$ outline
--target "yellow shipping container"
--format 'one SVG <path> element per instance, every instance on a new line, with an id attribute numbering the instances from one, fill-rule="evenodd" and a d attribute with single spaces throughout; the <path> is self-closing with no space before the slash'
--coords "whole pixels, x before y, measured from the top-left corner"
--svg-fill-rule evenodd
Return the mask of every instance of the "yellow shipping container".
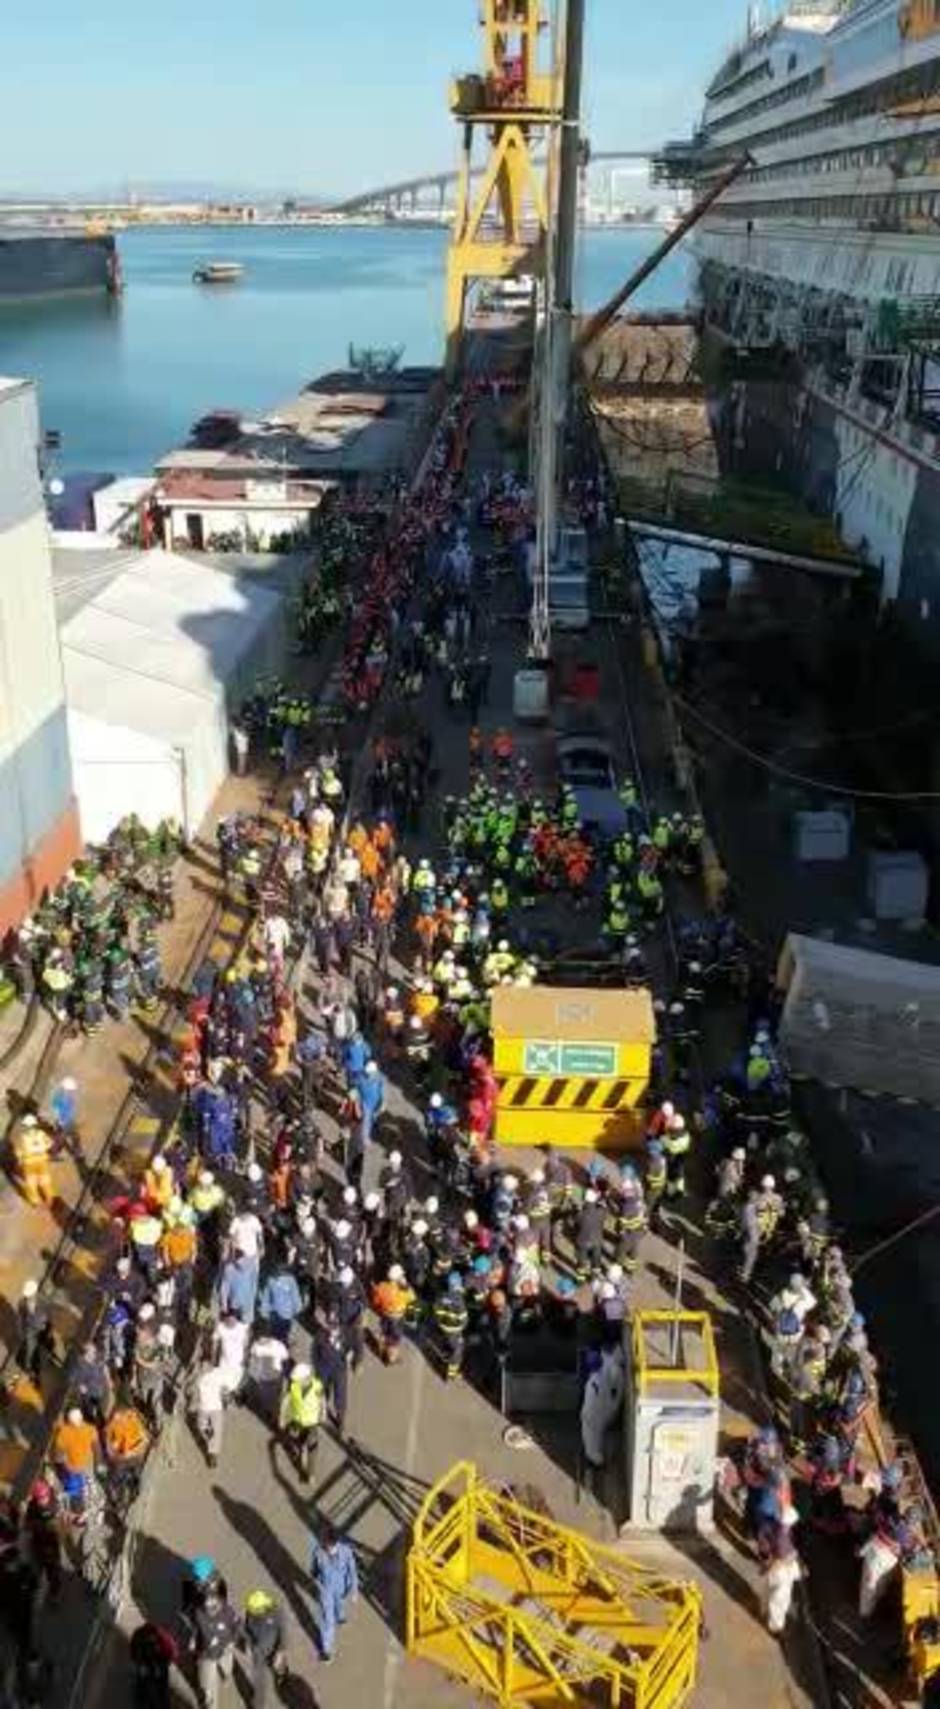
<path id="1" fill-rule="evenodd" d="M 499 1081 L 495 1135 L 500 1144 L 533 1145 L 541 1143 L 590 1148 L 626 1147 L 639 1141 L 642 1125 L 635 1109 L 648 1084 L 655 1022 L 650 991 L 498 986 L 491 997 L 495 1072 Z"/>

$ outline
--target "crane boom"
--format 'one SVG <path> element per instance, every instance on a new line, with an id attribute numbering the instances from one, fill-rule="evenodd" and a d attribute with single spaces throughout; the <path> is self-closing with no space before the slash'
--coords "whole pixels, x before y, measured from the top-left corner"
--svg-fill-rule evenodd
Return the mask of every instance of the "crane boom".
<path id="1" fill-rule="evenodd" d="M 592 316 L 577 336 L 573 348 L 574 356 L 580 356 L 593 344 L 639 287 L 731 184 L 751 163 L 751 157 L 746 154 L 733 161 L 650 255 L 629 276 L 623 285 L 605 305 Z"/>

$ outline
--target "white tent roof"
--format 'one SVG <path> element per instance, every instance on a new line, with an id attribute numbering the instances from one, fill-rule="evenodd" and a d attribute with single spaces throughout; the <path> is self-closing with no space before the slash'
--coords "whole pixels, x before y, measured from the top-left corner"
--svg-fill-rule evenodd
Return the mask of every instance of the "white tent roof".
<path id="1" fill-rule="evenodd" d="M 155 685 L 153 677 L 117 667 L 114 662 L 65 646 L 64 657 L 67 701 L 70 709 L 103 723 L 134 731 L 166 742 L 178 744 L 203 720 L 217 696 L 195 693 L 164 680 Z"/>
<path id="2" fill-rule="evenodd" d="M 282 598 L 276 591 L 158 549 L 123 559 L 124 568 L 112 578 L 96 573 L 86 601 L 63 625 L 62 640 L 68 700 L 77 710 L 123 725 L 159 733 L 186 729 L 199 714 L 198 700 L 220 701 L 226 684 L 257 637 L 277 613 Z"/>
<path id="3" fill-rule="evenodd" d="M 783 949 L 779 977 L 787 992 L 780 1033 L 792 1070 L 828 1083 L 868 1092 L 888 1093 L 933 1103 L 940 1103 L 940 967 L 791 933 Z"/>

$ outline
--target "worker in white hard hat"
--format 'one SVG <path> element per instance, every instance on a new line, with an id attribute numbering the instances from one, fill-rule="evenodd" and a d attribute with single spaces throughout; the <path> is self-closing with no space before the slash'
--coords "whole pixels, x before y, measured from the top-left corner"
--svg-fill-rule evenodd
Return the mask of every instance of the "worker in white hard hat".
<path id="1" fill-rule="evenodd" d="M 721 1160 L 717 1167 L 717 1187 L 715 1195 L 708 1205 L 705 1218 L 709 1231 L 718 1238 L 722 1238 L 734 1232 L 739 1222 L 742 1195 L 746 1176 L 747 1154 L 745 1147 L 739 1145 L 726 1157 Z"/>
<path id="2" fill-rule="evenodd" d="M 386 1279 L 375 1284 L 372 1293 L 372 1304 L 379 1320 L 381 1355 L 388 1366 L 399 1363 L 406 1317 L 414 1302 L 414 1293 L 408 1284 L 403 1267 L 396 1263 L 389 1266 Z"/>
<path id="3" fill-rule="evenodd" d="M 589 1187 L 585 1190 L 577 1223 L 575 1239 L 576 1257 L 576 1278 L 583 1283 L 599 1269 L 602 1261 L 606 1218 L 606 1207 L 596 1187 Z"/>
<path id="4" fill-rule="evenodd" d="M 280 1411 L 280 1426 L 287 1444 L 296 1454 L 302 1481 L 310 1483 L 313 1461 L 317 1450 L 319 1427 L 323 1417 L 324 1401 L 323 1384 L 307 1363 L 298 1363 L 293 1368 L 285 1385 Z"/>
<path id="5" fill-rule="evenodd" d="M 44 1359 L 54 1355 L 55 1345 L 51 1321 L 48 1310 L 41 1300 L 39 1284 L 37 1278 L 28 1278 L 22 1286 L 17 1307 L 18 1344 L 16 1351 L 16 1362 L 19 1369 L 39 1387 L 41 1383 Z"/>
<path id="6" fill-rule="evenodd" d="M 172 1171 L 165 1156 L 159 1153 L 152 1158 L 143 1178 L 143 1197 L 152 1211 L 159 1215 L 165 1213 L 176 1192 L 176 1185 Z"/>

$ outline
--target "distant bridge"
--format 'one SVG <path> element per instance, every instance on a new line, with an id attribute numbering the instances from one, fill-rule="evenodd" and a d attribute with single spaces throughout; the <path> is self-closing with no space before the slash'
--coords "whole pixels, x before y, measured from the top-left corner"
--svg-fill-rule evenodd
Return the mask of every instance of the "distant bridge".
<path id="1" fill-rule="evenodd" d="M 456 168 L 447 171 L 420 176 L 373 188 L 331 205 L 331 211 L 343 214 L 351 214 L 381 209 L 401 208 L 408 202 L 414 210 L 420 196 L 436 192 L 439 209 L 445 205 L 447 189 L 457 184 L 460 173 Z M 659 151 L 655 150 L 593 151 L 588 160 L 588 167 L 631 161 L 648 161 Z M 479 177 L 486 168 L 481 165 L 472 169 L 472 176 Z"/>

